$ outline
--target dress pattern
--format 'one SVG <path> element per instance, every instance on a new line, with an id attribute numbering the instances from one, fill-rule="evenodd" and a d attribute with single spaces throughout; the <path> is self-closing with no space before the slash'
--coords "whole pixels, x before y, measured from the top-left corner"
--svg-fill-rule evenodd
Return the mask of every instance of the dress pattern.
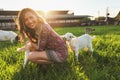
<path id="1" fill-rule="evenodd" d="M 41 33 L 40 34 L 39 40 L 40 39 L 39 45 L 39 49 L 37 50 L 42 51 L 47 49 L 48 50 L 54 50 L 57 56 L 63 61 L 65 61 L 66 60 L 68 56 L 68 52 L 66 44 L 64 40 L 53 30 L 49 24 L 43 24 Z"/>

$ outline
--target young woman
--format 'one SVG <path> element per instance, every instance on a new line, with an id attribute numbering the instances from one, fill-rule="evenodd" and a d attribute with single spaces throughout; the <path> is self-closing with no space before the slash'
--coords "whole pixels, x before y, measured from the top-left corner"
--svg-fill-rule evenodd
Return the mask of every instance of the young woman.
<path id="1" fill-rule="evenodd" d="M 25 38 L 27 38 L 30 43 L 35 45 L 32 46 L 35 47 L 36 45 L 36 50 L 30 52 L 30 55 L 28 56 L 28 60 L 36 63 L 43 64 L 47 64 L 55 62 L 60 63 L 64 62 L 66 61 L 68 56 L 68 52 L 66 44 L 62 38 L 57 34 L 45 20 L 45 19 L 42 18 L 37 12 L 32 9 L 28 8 L 25 8 L 21 10 L 18 15 L 18 29 L 22 37 L 22 41 Z"/>

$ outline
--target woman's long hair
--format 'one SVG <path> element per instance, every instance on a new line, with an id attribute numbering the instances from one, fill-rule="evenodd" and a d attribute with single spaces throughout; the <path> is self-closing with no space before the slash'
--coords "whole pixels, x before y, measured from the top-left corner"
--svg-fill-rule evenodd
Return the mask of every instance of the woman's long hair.
<path id="1" fill-rule="evenodd" d="M 21 40 L 19 41 L 23 41 L 25 38 L 26 36 L 31 42 L 36 43 L 37 43 L 38 39 L 38 35 L 37 35 L 35 30 L 33 29 L 31 29 L 24 24 L 24 16 L 27 12 L 31 12 L 32 13 L 37 17 L 38 21 L 38 25 L 37 25 L 39 30 L 40 30 L 41 33 L 42 26 L 41 25 L 45 23 L 46 23 L 45 19 L 41 16 L 35 11 L 29 8 L 25 8 L 21 10 L 18 14 L 17 24 L 18 30 L 21 36 Z"/>

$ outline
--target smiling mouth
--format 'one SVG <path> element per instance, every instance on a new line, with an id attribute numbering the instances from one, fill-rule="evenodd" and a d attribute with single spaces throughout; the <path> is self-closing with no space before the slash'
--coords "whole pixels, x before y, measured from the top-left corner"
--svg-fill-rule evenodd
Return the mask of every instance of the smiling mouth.
<path id="1" fill-rule="evenodd" d="M 34 27 L 34 24 L 29 25 L 32 27 Z"/>

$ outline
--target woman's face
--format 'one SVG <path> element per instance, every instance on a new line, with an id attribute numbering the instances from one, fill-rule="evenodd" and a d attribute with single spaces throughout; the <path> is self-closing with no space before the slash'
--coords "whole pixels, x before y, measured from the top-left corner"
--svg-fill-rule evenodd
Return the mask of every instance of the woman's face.
<path id="1" fill-rule="evenodd" d="M 24 18 L 24 22 L 26 26 L 32 29 L 36 29 L 35 28 L 37 24 L 38 23 L 37 18 L 33 13 L 29 12 L 27 12 L 26 14 L 25 12 Z"/>

